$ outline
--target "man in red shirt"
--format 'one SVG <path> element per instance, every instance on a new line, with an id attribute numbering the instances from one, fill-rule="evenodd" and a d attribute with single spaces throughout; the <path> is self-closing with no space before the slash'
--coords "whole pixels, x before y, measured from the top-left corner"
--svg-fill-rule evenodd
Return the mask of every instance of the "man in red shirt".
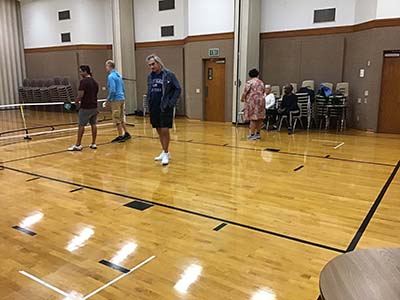
<path id="1" fill-rule="evenodd" d="M 92 78 L 92 74 L 89 66 L 83 64 L 80 68 L 80 76 L 83 78 L 81 79 L 77 98 L 75 102 L 78 110 L 79 120 L 78 135 L 76 144 L 67 149 L 70 151 L 82 151 L 83 149 L 81 143 L 83 135 L 85 130 L 85 126 L 90 122 L 92 133 L 92 142 L 90 145 L 90 149 L 97 149 L 96 143 L 97 131 L 97 116 L 98 112 L 97 105 L 99 86 L 97 82 Z"/>

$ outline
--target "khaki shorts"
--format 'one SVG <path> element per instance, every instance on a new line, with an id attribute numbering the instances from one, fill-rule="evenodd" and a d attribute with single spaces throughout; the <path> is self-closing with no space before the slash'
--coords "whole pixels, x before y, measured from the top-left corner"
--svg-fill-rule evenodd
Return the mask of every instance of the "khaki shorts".
<path id="1" fill-rule="evenodd" d="M 112 119 L 115 125 L 118 125 L 122 123 L 125 123 L 125 101 L 123 100 L 116 100 L 110 102 L 111 106 Z"/>

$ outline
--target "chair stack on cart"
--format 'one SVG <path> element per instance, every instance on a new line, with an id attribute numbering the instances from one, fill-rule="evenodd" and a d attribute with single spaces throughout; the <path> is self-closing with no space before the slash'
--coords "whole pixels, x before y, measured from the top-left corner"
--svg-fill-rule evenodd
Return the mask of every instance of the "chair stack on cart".
<path id="1" fill-rule="evenodd" d="M 73 89 L 69 78 L 54 77 L 45 80 L 39 79 L 40 80 L 32 79 L 25 79 L 23 82 L 23 86 L 19 87 L 19 97 L 20 103 L 38 103 L 61 102 L 73 102 L 75 97 Z"/>

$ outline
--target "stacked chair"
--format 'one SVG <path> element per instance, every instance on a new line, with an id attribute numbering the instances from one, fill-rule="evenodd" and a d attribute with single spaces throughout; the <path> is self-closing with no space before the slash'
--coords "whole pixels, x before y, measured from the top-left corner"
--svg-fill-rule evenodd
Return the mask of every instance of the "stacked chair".
<path id="1" fill-rule="evenodd" d="M 41 102 L 45 102 L 41 100 L 41 90 L 40 92 L 41 85 L 41 81 L 39 80 L 32 80 L 31 85 L 32 85 L 31 89 L 33 94 L 33 100 L 32 102 L 36 103 Z"/>
<path id="2" fill-rule="evenodd" d="M 316 119 L 318 120 L 319 124 L 319 128 L 322 129 L 323 122 L 324 123 L 326 123 L 327 115 L 327 109 L 328 101 L 325 97 L 318 95 L 316 97 Z"/>
<path id="3" fill-rule="evenodd" d="M 29 102 L 28 101 L 27 90 L 23 87 L 19 87 L 18 90 L 20 102 L 25 103 Z"/>
<path id="4" fill-rule="evenodd" d="M 66 86 L 57 86 L 58 98 L 60 102 L 70 102 L 74 99 L 70 99 L 67 88 Z"/>
<path id="5" fill-rule="evenodd" d="M 35 80 L 25 79 L 23 82 L 23 86 L 18 88 L 20 102 L 25 103 L 37 103 L 60 102 L 70 102 L 74 101 L 74 92 L 69 78 L 65 77 L 65 78 L 56 77 L 45 80 Z"/>
<path id="6" fill-rule="evenodd" d="M 322 129 L 324 124 L 326 128 L 329 127 L 333 120 L 337 122 L 337 128 L 343 130 L 346 126 L 346 107 L 340 107 L 341 105 L 345 105 L 349 96 L 349 82 L 341 82 L 337 83 L 335 88 L 334 83 L 328 82 L 321 83 L 331 89 L 333 93 L 330 97 L 326 97 L 318 94 L 318 89 L 316 89 L 316 85 L 314 80 L 305 80 L 301 83 L 301 87 L 306 87 L 314 91 L 316 95 L 314 99 L 311 99 L 307 94 L 297 93 L 300 112 L 300 116 L 293 117 L 294 125 L 295 126 L 298 120 L 302 125 L 302 118 L 307 118 L 307 129 L 311 128 L 311 122 L 314 121 L 315 125 L 321 129 Z M 277 106 L 279 107 L 280 103 L 282 100 L 282 94 L 279 86 L 272 86 L 272 93 L 277 97 Z M 294 88 L 295 93 L 297 90 L 297 83 L 290 83 Z M 279 127 L 282 126 L 282 122 L 285 118 L 284 116 L 280 121 Z M 341 120 L 343 116 L 345 120 Z M 338 107 L 331 107 L 335 105 Z"/>

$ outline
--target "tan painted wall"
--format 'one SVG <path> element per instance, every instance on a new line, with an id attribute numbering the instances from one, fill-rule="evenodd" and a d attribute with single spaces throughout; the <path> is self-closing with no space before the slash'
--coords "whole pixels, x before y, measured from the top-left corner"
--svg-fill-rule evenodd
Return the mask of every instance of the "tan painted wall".
<path id="1" fill-rule="evenodd" d="M 383 51 L 390 50 L 400 49 L 400 27 L 387 27 L 385 28 L 376 28 L 365 31 L 353 33 L 346 39 L 346 54 L 344 68 L 344 80 L 351 83 L 350 97 L 352 110 L 353 110 L 352 116 L 353 126 L 359 129 L 377 131 L 378 125 L 379 104 L 381 88 L 381 82 L 383 63 Z M 359 78 L 359 72 L 361 68 L 365 69 L 365 78 Z M 358 103 L 358 98 L 362 98 L 362 104 Z M 369 96 L 364 96 L 366 90 L 368 90 Z M 370 66 L 367 65 L 370 60 Z M 367 103 L 364 102 L 367 97 Z M 359 121 L 356 120 L 358 115 Z"/>
<path id="2" fill-rule="evenodd" d="M 293 82 L 300 84 L 303 80 L 310 79 L 316 80 L 316 86 L 323 82 L 339 82 L 342 80 L 344 53 L 344 47 L 345 37 L 341 34 L 321 37 L 287 38 L 270 39 L 262 40 L 261 46 L 262 50 L 262 76 L 265 82 L 272 84 L 281 86 L 286 83 Z"/>
<path id="3" fill-rule="evenodd" d="M 196 42 L 190 42 L 185 45 L 185 81 L 186 89 L 185 93 L 186 105 L 186 115 L 191 118 L 198 119 L 203 119 L 204 115 L 203 108 L 204 97 L 203 74 L 204 59 L 208 59 L 208 50 L 211 48 L 220 48 L 220 58 L 226 58 L 226 71 L 225 69 L 226 79 L 225 120 L 231 122 L 232 100 L 233 74 L 233 61 L 234 43 L 233 39 L 227 39 L 225 40 L 202 41 Z M 200 89 L 201 93 L 197 94 L 195 89 Z"/>
<path id="4" fill-rule="evenodd" d="M 178 104 L 177 113 L 179 115 L 185 115 L 184 103 L 185 105 L 185 101 L 184 66 L 184 46 L 167 46 L 165 47 L 161 47 L 139 48 L 135 50 L 136 56 L 136 64 L 137 84 L 138 106 L 141 110 L 143 107 L 143 95 L 147 93 L 147 77 L 149 73 L 149 69 L 145 60 L 148 55 L 152 54 L 156 54 L 160 57 L 167 68 L 174 72 L 181 85 L 183 90 L 179 105 Z"/>
<path id="5" fill-rule="evenodd" d="M 262 75 L 265 82 L 276 85 L 282 85 L 288 82 L 295 82 L 299 84 L 306 79 L 314 79 L 317 87 L 321 82 L 336 82 L 345 81 L 350 83 L 350 90 L 348 115 L 351 127 L 363 130 L 377 131 L 383 56 L 384 50 L 400 49 L 400 27 L 382 27 L 355 32 L 314 36 L 263 39 L 261 44 L 262 62 Z M 361 68 L 365 69 L 365 78 L 360 78 L 359 73 Z M 369 97 L 363 96 L 368 89 Z M 362 103 L 358 103 L 358 98 L 362 98 Z M 369 60 L 371 65 L 367 66 Z"/>
<path id="6" fill-rule="evenodd" d="M 91 67 L 93 75 L 99 84 L 100 88 L 99 97 L 106 98 L 108 93 L 102 89 L 107 86 L 107 74 L 105 70 L 105 61 L 112 58 L 112 50 L 81 50 L 77 52 L 79 53 L 78 60 L 78 65 L 85 64 L 89 65 Z"/>
<path id="7" fill-rule="evenodd" d="M 104 68 L 104 64 L 106 60 L 112 58 L 112 50 L 69 50 L 67 51 L 55 51 L 43 52 L 25 53 L 26 69 L 27 77 L 31 79 L 36 79 L 56 77 L 69 77 L 72 83 L 74 90 L 76 91 L 79 81 L 79 65 L 84 64 L 88 64 L 92 69 L 93 75 L 101 87 L 106 86 L 107 75 Z M 106 97 L 107 93 L 100 88 L 99 98 L 103 98 Z"/>

